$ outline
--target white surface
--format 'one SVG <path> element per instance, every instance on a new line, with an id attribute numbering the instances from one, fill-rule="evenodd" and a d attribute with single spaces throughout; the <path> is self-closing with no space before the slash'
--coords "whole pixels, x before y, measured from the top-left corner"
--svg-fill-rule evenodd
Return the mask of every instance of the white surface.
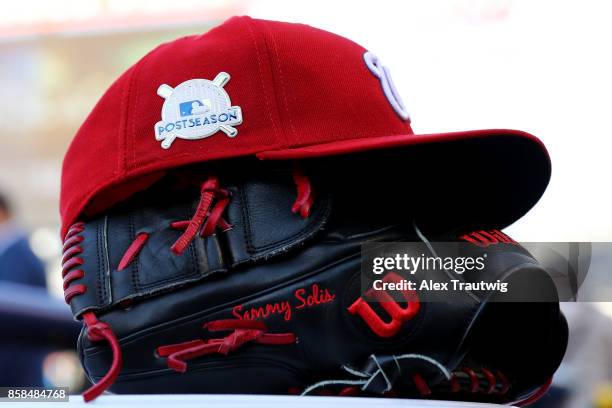
<path id="1" fill-rule="evenodd" d="M 69 403 L 50 402 L 32 404 L 38 408 L 85 407 L 91 408 L 106 407 L 120 408 L 157 407 L 170 407 L 174 408 L 189 407 L 224 408 L 243 408 L 247 406 L 251 408 L 284 408 L 289 407 L 300 408 L 304 407 L 329 408 L 338 408 L 344 406 L 352 408 L 473 408 L 493 408 L 501 405 L 459 402 L 375 398 L 329 397 L 264 396 L 256 395 L 105 395 L 88 404 L 84 403 L 81 396 L 71 396 Z M 1 403 L 2 408 L 12 407 L 23 408 L 29 403 L 18 402 L 16 403 Z"/>

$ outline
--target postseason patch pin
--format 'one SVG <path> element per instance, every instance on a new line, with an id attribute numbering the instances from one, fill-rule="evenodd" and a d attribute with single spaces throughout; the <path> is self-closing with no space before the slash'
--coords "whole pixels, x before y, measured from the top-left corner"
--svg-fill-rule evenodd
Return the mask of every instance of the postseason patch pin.
<path id="1" fill-rule="evenodd" d="M 205 79 L 192 79 L 184 82 L 173 88 L 163 83 L 157 90 L 157 94 L 165 99 L 161 113 L 162 120 L 155 124 L 155 137 L 157 141 L 161 141 L 161 147 L 168 150 L 176 138 L 192 140 L 207 138 L 219 131 L 223 132 L 229 137 L 235 137 L 239 131 L 234 127 L 242 123 L 242 115 L 240 106 L 232 106 L 229 96 L 223 87 L 230 79 L 230 74 L 221 71 L 212 81 Z"/>

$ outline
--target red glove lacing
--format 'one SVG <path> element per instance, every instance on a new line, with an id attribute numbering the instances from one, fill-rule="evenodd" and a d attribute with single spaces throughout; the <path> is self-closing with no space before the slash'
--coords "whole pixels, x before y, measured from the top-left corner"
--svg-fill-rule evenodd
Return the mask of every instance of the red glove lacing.
<path id="1" fill-rule="evenodd" d="M 290 344 L 295 342 L 295 335 L 290 333 L 278 334 L 269 334 L 264 322 L 222 320 L 209 323 L 204 327 L 211 331 L 234 330 L 231 334 L 221 339 L 199 340 L 175 345 L 163 346 L 158 349 L 159 356 L 168 356 L 168 366 L 178 371 L 184 371 L 187 366 L 184 361 L 199 356 L 213 353 L 226 354 L 249 342 L 263 344 Z M 220 187 L 218 177 L 210 176 L 200 187 L 200 199 L 195 212 L 190 220 L 171 222 L 170 228 L 185 231 L 170 248 L 175 255 L 181 255 L 196 236 L 207 237 L 213 235 L 218 227 L 225 231 L 231 229 L 231 225 L 222 216 L 229 203 L 230 195 L 228 191 Z M 66 303 L 70 304 L 74 297 L 86 293 L 87 285 L 80 283 L 74 283 L 86 275 L 80 267 L 84 261 L 79 255 L 84 251 L 81 245 L 84 238 L 81 234 L 86 226 L 83 222 L 77 222 L 70 227 L 64 238 L 62 268 L 64 295 Z M 114 383 L 121 369 L 122 359 L 120 345 L 111 327 L 106 323 L 99 321 L 94 313 L 90 311 L 82 315 L 89 340 L 93 342 L 106 341 L 111 348 L 113 357 L 110 369 L 100 381 L 84 392 L 84 401 L 90 401 L 100 395 Z M 293 176 L 297 189 L 297 197 L 290 210 L 304 218 L 309 216 L 313 201 L 313 190 L 309 179 L 295 166 Z M 126 250 L 117 267 L 117 271 L 123 271 L 136 259 L 148 240 L 150 234 L 140 231 Z"/>
<path id="2" fill-rule="evenodd" d="M 208 354 L 219 354 L 226 355 L 238 349 L 247 343 L 254 343 L 270 345 L 288 345 L 296 342 L 296 336 L 292 333 L 271 334 L 267 333 L 268 329 L 264 322 L 251 320 L 236 320 L 231 319 L 214 321 L 204 324 L 203 328 L 211 332 L 234 330 L 225 337 L 205 340 L 199 339 L 176 344 L 161 346 L 157 348 L 156 352 L 161 357 L 167 357 L 167 364 L 169 368 L 182 373 L 188 369 L 185 361 Z"/>
<path id="3" fill-rule="evenodd" d="M 485 368 L 475 369 L 464 367 L 453 371 L 446 383 L 441 383 L 449 386 L 439 394 L 467 392 L 474 394 L 482 394 L 502 396 L 509 392 L 511 385 L 506 376 L 500 371 L 496 369 L 495 373 Z M 522 399 L 508 403 L 506 405 L 521 407 L 525 407 L 534 403 L 543 397 L 551 386 L 552 377 L 547 382 Z M 328 396 L 334 395 L 341 396 L 357 396 L 363 393 L 358 386 L 351 385 L 343 387 L 335 392 L 331 389 L 327 388 L 321 388 L 316 390 L 315 395 Z M 428 397 L 435 393 L 430 387 L 424 378 L 419 374 L 412 375 L 412 382 L 421 397 Z M 394 389 L 382 394 L 386 397 L 399 397 L 399 395 Z M 298 395 L 303 394 L 301 390 L 294 388 L 290 388 L 287 393 L 294 395 Z M 468 383 L 459 380 L 460 377 L 464 379 L 469 379 Z"/>

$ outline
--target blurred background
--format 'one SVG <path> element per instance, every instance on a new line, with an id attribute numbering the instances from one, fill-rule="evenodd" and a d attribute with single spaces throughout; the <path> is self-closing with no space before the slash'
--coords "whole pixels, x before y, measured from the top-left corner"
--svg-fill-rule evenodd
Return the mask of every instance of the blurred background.
<path id="1" fill-rule="evenodd" d="M 33 277 L 28 283 L 48 291 L 50 299 L 62 299 L 58 202 L 62 156 L 79 125 L 115 78 L 157 44 L 188 34 L 202 33 L 234 14 L 246 14 L 256 17 L 306 23 L 351 38 L 377 54 L 388 67 L 410 113 L 416 134 L 482 128 L 518 128 L 539 136 L 548 147 L 553 163 L 552 181 L 544 197 L 530 213 L 506 231 L 518 241 L 611 241 L 612 175 L 612 133 L 609 121 L 612 104 L 612 55 L 610 51 L 612 2 L 591 0 L 440 0 L 366 1 L 181 0 L 0 0 L 0 192 L 7 200 L 11 236 L 27 239 L 33 263 L 39 258 L 42 282 Z M 558 376 L 557 385 L 566 392 L 566 406 L 594 407 L 612 378 L 612 305 L 604 303 L 581 304 L 566 306 L 573 329 L 567 361 Z M 74 391 L 85 384 L 71 349 L 38 349 L 44 384 L 70 385 Z"/>

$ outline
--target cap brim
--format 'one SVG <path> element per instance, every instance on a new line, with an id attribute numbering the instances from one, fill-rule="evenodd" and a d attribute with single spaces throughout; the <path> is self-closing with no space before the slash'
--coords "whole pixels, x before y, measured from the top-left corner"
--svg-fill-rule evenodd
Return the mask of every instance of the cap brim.
<path id="1" fill-rule="evenodd" d="M 364 187 L 386 192 L 389 200 L 406 200 L 410 203 L 419 202 L 419 207 L 410 210 L 428 215 L 430 222 L 450 224 L 456 226 L 481 225 L 502 228 L 514 222 L 531 209 L 543 194 L 550 179 L 551 166 L 549 156 L 542 142 L 531 134 L 517 130 L 499 129 L 490 129 L 459 132 L 415 135 L 397 135 L 341 141 L 304 147 L 262 152 L 256 155 L 261 160 L 287 160 L 312 159 L 328 180 L 339 178 L 344 185 L 350 180 L 359 179 Z"/>
<path id="2" fill-rule="evenodd" d="M 303 147 L 259 152 L 256 157 L 263 160 L 278 160 L 301 159 L 357 153 L 368 151 L 434 143 L 438 143 L 487 138 L 513 138 L 518 143 L 524 143 L 533 144 L 548 158 L 545 146 L 538 138 L 526 132 L 507 129 L 487 129 L 481 130 L 427 134 L 395 135 L 345 140 Z"/>

